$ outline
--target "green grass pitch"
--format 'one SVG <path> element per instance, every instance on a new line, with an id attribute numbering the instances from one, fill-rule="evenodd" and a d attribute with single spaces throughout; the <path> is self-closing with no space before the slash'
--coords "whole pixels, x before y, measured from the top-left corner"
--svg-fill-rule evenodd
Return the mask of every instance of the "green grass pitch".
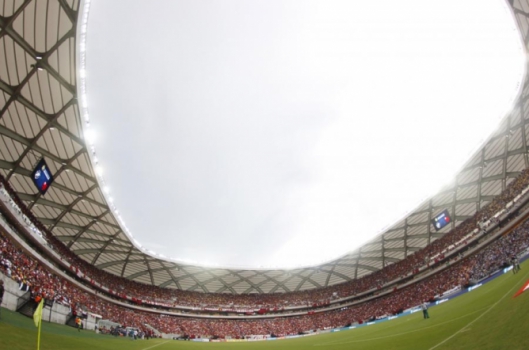
<path id="1" fill-rule="evenodd" d="M 164 339 L 131 341 L 127 339 L 117 338 L 88 331 L 77 332 L 74 328 L 43 322 L 41 340 L 41 350 L 90 350 L 99 349 L 118 350 L 123 349 L 132 350 L 209 349 L 341 349 L 514 349 L 529 349 L 529 291 L 513 300 L 512 295 L 529 279 L 529 263 L 525 263 L 520 273 L 514 275 L 510 272 L 471 292 L 440 305 L 429 308 L 430 319 L 424 320 L 421 312 L 378 324 L 357 329 L 302 338 L 259 342 L 229 343 L 203 343 L 176 341 Z M 19 314 L 2 309 L 0 319 L 0 349 L 35 349 L 37 332 L 32 320 Z"/>

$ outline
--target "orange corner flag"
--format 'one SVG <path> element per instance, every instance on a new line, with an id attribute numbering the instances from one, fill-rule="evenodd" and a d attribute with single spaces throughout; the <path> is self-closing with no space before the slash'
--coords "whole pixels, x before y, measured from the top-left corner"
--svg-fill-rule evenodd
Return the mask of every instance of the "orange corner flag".
<path id="1" fill-rule="evenodd" d="M 518 296 L 528 289 L 529 289 L 529 279 L 515 294 L 513 297 L 514 298 Z"/>

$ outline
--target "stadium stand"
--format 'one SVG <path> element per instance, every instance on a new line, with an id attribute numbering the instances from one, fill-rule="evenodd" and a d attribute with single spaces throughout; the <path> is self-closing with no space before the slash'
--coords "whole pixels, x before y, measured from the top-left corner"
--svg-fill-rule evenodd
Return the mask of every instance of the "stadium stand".
<path id="1" fill-rule="evenodd" d="M 502 235 L 483 249 L 464 258 L 458 254 L 445 261 L 442 255 L 448 255 L 447 249 L 457 243 L 464 248 L 468 248 L 469 232 L 474 232 L 479 222 L 491 218 L 495 212 L 500 211 L 529 184 L 529 172 L 525 171 L 499 196 L 484 209 L 433 244 L 402 261 L 359 280 L 324 289 L 278 295 L 219 295 L 179 291 L 143 285 L 100 271 L 72 255 L 57 240 L 52 247 L 60 253 L 64 253 L 73 271 L 77 274 L 81 268 L 87 270 L 82 274 L 86 282 L 93 287 L 96 282 L 136 296 L 137 300 L 170 300 L 174 309 L 164 314 L 141 311 L 105 300 L 58 276 L 12 242 L 7 234 L 0 234 L 0 271 L 18 283 L 21 289 L 29 289 L 34 297 L 43 297 L 70 307 L 73 313 L 90 311 L 122 325 L 138 327 L 143 332 L 148 332 L 145 323 L 164 333 L 184 335 L 192 338 L 202 336 L 223 338 L 227 337 L 238 338 L 250 335 L 271 335 L 280 336 L 336 327 L 363 322 L 393 314 L 417 305 L 426 300 L 431 300 L 449 290 L 466 285 L 471 281 L 485 277 L 502 266 L 509 264 L 511 257 L 527 249 L 529 245 L 529 220 L 525 220 L 509 233 Z M 196 306 L 200 309 L 236 305 L 276 313 L 265 319 L 244 319 L 181 317 L 169 315 L 178 310 L 177 304 Z M 363 295 L 352 304 L 340 297 L 338 309 L 326 310 L 333 295 L 352 296 L 373 289 L 382 292 L 382 287 L 394 280 L 399 281 L 384 295 L 376 292 Z M 418 268 L 426 264 L 436 265 L 435 261 L 444 268 L 438 273 L 405 286 L 408 277 L 419 272 Z M 304 305 L 309 308 L 303 315 L 291 316 L 284 305 Z M 15 197 L 13 203 L 29 217 L 31 213 L 23 210 L 24 206 Z M 3 181 L 2 185 L 9 193 L 9 185 Z M 141 302 L 145 306 L 154 306 L 147 302 Z M 116 297 L 116 293 L 106 293 L 110 296 Z M 514 216 L 506 216 L 509 221 Z"/>

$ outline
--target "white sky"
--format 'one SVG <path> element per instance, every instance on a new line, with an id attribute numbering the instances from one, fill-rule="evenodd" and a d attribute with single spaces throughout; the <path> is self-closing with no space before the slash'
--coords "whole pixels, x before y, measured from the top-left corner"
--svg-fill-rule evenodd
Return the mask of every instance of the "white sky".
<path id="1" fill-rule="evenodd" d="M 253 267 L 268 266 L 288 267 L 312 264 L 338 257 L 372 238 L 446 184 L 480 144 L 490 135 L 511 105 L 523 72 L 524 57 L 515 24 L 503 0 L 436 1 L 406 0 L 397 1 L 256 1 L 92 0 L 88 28 L 87 55 L 87 88 L 92 128 L 97 132 L 96 147 L 112 197 L 133 236 L 144 246 L 166 256 L 204 264 Z"/>

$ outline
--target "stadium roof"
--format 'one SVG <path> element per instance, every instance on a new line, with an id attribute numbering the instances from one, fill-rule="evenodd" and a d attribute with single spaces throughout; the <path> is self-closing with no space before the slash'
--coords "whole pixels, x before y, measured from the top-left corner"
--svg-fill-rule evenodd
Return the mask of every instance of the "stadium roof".
<path id="1" fill-rule="evenodd" d="M 119 223 L 119 218 L 111 203 L 107 202 L 92 162 L 95 158 L 94 149 L 84 141 L 84 108 L 78 63 L 84 61 L 84 49 L 81 44 L 86 26 L 87 12 L 89 4 L 74 0 L 5 0 L 0 12 L 0 171 L 35 216 L 57 237 L 82 259 L 110 273 L 143 283 L 191 291 L 233 293 L 268 293 L 304 290 L 339 284 L 374 272 L 423 248 L 472 215 L 499 194 L 528 164 L 527 141 L 529 137 L 529 84 L 526 76 L 519 97 L 512 111 L 481 149 L 475 153 L 456 177 L 455 181 L 369 243 L 342 257 L 318 266 L 288 270 L 256 269 L 250 270 L 193 266 L 163 259 L 134 244 Z M 33 167 L 44 156 L 55 176 L 55 181 L 44 198 L 35 188 L 30 177 Z M 529 1 L 511 1 L 511 5 L 525 46 L 529 37 Z M 430 219 L 447 208 L 454 221 L 436 233 L 430 225 Z"/>

